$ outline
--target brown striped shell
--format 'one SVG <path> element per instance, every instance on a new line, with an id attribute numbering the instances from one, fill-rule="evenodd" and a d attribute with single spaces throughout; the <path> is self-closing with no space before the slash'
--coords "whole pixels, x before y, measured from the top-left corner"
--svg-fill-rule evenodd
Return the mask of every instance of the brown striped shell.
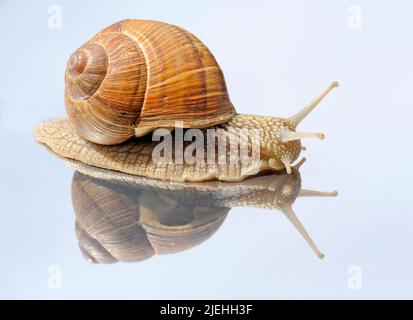
<path id="1" fill-rule="evenodd" d="M 68 62 L 65 77 L 65 105 L 71 124 L 82 137 L 95 143 L 108 145 L 121 143 L 134 136 L 140 136 L 158 127 L 175 127 L 176 121 L 180 121 L 180 125 L 187 128 L 209 127 L 227 121 L 233 117 L 235 111 L 229 99 L 223 74 L 213 55 L 203 43 L 192 34 L 178 27 L 157 21 L 133 20 L 123 20 L 108 27 L 100 32 L 73 53 Z"/>

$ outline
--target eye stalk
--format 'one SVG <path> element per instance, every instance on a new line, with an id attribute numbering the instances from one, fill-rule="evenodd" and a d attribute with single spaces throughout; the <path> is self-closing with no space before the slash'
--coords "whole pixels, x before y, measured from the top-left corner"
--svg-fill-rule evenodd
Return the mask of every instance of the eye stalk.
<path id="1" fill-rule="evenodd" d="M 284 144 L 290 142 L 297 141 L 306 138 L 317 138 L 322 140 L 326 137 L 323 133 L 305 132 L 298 132 L 294 130 L 306 117 L 333 89 L 339 86 L 339 82 L 334 81 L 320 94 L 312 101 L 306 106 L 297 113 L 290 117 L 285 119 L 285 120 L 293 130 L 284 128 L 279 131 L 279 141 Z M 291 164 L 294 160 L 289 153 L 280 156 L 279 161 L 280 159 L 285 168 L 288 174 L 291 174 L 292 170 L 291 168 Z M 275 170 L 279 170 L 280 162 L 275 159 L 270 159 L 268 163 L 270 167 L 274 168 Z M 303 150 L 303 146 L 302 148 L 300 144 L 300 149 Z"/>
<path id="2" fill-rule="evenodd" d="M 68 71 L 72 77 L 76 77 L 82 74 L 85 69 L 87 65 L 88 59 L 86 53 L 83 51 L 79 50 L 75 52 L 71 55 L 71 56 L 68 63 Z"/>

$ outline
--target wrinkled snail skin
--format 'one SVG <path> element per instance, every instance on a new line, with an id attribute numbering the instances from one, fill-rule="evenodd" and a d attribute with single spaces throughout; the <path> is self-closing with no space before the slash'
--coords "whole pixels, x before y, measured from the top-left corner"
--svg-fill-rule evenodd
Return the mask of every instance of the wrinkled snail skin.
<path id="1" fill-rule="evenodd" d="M 300 138 L 324 138 L 324 134 L 296 132 L 297 126 L 338 83 L 334 82 L 309 104 L 296 114 L 287 118 L 267 116 L 237 114 L 229 98 L 223 73 L 209 49 L 195 36 L 179 27 L 156 21 L 136 20 L 123 20 L 101 31 L 74 52 L 68 60 L 65 78 L 65 104 L 69 120 L 53 120 L 39 125 L 36 129 L 35 138 L 61 156 L 75 159 L 94 166 L 152 178 L 181 181 L 204 181 L 214 179 L 226 181 L 240 181 L 256 173 L 269 170 L 278 171 L 285 169 L 290 174 L 292 164 L 298 157 L 302 149 Z M 260 129 L 260 160 L 247 163 L 204 164 L 158 165 L 147 157 L 155 145 L 148 141 L 151 132 L 158 128 L 173 128 L 176 127 L 204 129 L 223 129 L 229 136 L 237 134 L 241 141 L 247 141 L 252 130 Z M 248 129 L 241 133 L 239 129 Z"/>
<path id="2" fill-rule="evenodd" d="M 92 167 L 73 160 L 67 160 L 71 166 L 77 169 L 73 177 L 72 186 L 72 198 L 76 219 L 76 233 L 81 251 L 87 260 L 94 263 L 105 263 L 142 261 L 158 254 L 174 253 L 189 249 L 201 243 L 213 235 L 222 224 L 231 207 L 250 207 L 281 211 L 293 224 L 319 257 L 323 256 L 293 211 L 292 206 L 298 196 L 335 196 L 337 192 L 322 192 L 302 189 L 299 168 L 305 160 L 292 167 L 292 174 L 273 174 L 260 176 L 236 183 L 216 182 L 191 183 L 168 182 L 140 177 Z"/>
<path id="3" fill-rule="evenodd" d="M 213 163 L 190 163 L 184 162 L 180 164 L 175 163 L 175 148 L 171 148 L 173 163 L 159 163 L 154 160 L 153 153 L 159 142 L 151 140 L 151 136 L 130 140 L 120 145 L 109 146 L 94 144 L 78 136 L 66 119 L 59 119 L 38 125 L 35 134 L 37 141 L 44 144 L 54 152 L 63 157 L 80 161 L 94 166 L 140 176 L 164 180 L 179 181 L 206 181 L 210 180 L 233 181 L 239 181 L 248 177 L 253 173 L 274 169 L 274 165 L 268 158 L 268 153 L 279 152 L 292 157 L 297 157 L 301 147 L 300 143 L 295 141 L 288 143 L 286 148 L 282 145 L 273 148 L 268 144 L 261 145 L 261 157 L 255 161 L 242 162 L 240 158 L 236 163 L 230 163 L 229 145 L 227 149 L 227 160 L 224 164 L 217 161 Z M 228 133 L 230 130 L 237 131 L 233 125 L 229 130 L 227 123 L 225 129 Z M 215 151 L 218 155 L 218 141 L 215 146 Z M 278 170 L 282 170 L 284 165 L 279 163 Z M 207 141 L 206 133 L 204 129 L 204 141 Z M 271 155 L 269 159 L 274 159 Z M 219 129 L 223 128 L 220 124 Z"/>

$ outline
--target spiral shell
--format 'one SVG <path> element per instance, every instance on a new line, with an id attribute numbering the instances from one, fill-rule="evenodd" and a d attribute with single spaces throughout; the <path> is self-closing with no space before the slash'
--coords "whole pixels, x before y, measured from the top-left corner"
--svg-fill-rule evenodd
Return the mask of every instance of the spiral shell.
<path id="1" fill-rule="evenodd" d="M 159 127 L 174 127 L 177 121 L 182 121 L 182 126 L 189 128 L 207 127 L 228 121 L 236 113 L 229 99 L 223 74 L 214 57 L 205 45 L 192 34 L 178 27 L 156 21 L 134 20 L 125 20 L 114 24 L 101 31 L 72 54 L 68 62 L 65 77 L 65 102 L 68 115 L 72 125 L 83 138 L 99 144 L 118 144 L 136 135 L 138 136 Z"/>

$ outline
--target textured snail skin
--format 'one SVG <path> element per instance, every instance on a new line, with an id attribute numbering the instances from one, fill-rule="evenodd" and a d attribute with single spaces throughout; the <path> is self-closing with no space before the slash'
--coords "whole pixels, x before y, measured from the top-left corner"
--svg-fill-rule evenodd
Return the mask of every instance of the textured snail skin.
<path id="1" fill-rule="evenodd" d="M 180 120 L 184 128 L 194 128 L 207 127 L 228 121 L 236 113 L 230 101 L 223 74 L 213 55 L 204 44 L 191 33 L 179 27 L 157 21 L 135 20 L 123 20 L 112 25 L 101 31 L 74 52 L 68 60 L 65 78 L 65 104 L 69 118 L 78 134 L 90 141 L 100 144 L 118 144 L 134 136 L 140 136 L 155 128 L 175 126 L 175 121 Z"/>
<path id="2" fill-rule="evenodd" d="M 297 158 L 300 152 L 301 145 L 299 140 L 275 144 L 277 132 L 272 129 L 288 125 L 280 119 L 272 117 L 265 117 L 238 115 L 228 122 L 217 127 L 229 133 L 238 133 L 238 128 L 257 128 L 257 125 L 265 125 L 262 129 L 260 160 L 254 161 L 242 162 L 240 158 L 237 163 L 231 165 L 229 155 L 226 162 L 222 164 L 217 162 L 208 164 L 205 160 L 205 164 L 190 164 L 186 162 L 182 164 L 165 164 L 153 162 L 153 151 L 159 142 L 152 141 L 150 136 L 131 140 L 120 145 L 109 146 L 99 145 L 89 142 L 77 135 L 66 119 L 59 119 L 41 124 L 36 128 L 35 137 L 37 141 L 44 144 L 57 154 L 65 158 L 74 159 L 94 166 L 140 176 L 164 180 L 181 181 L 206 181 L 210 180 L 233 181 L 239 181 L 257 173 L 268 170 L 282 170 L 285 164 L 278 159 L 287 159 L 290 163 Z M 173 147 L 172 152 L 176 152 Z"/>
<path id="3" fill-rule="evenodd" d="M 82 253 L 90 261 L 96 263 L 105 263 L 141 261 L 158 254 L 174 253 L 189 249 L 201 243 L 213 235 L 223 222 L 230 208 L 237 207 L 263 208 L 269 210 L 280 210 L 289 219 L 320 258 L 324 256 L 318 249 L 305 229 L 292 210 L 292 206 L 298 196 L 335 196 L 337 192 L 322 192 L 301 189 L 301 177 L 298 170 L 304 159 L 292 168 L 292 174 L 272 174 L 253 178 L 237 183 L 216 182 L 190 183 L 168 182 L 140 177 L 92 167 L 73 160 L 64 160 L 76 170 L 72 183 L 72 199 L 76 217 L 76 233 Z"/>

